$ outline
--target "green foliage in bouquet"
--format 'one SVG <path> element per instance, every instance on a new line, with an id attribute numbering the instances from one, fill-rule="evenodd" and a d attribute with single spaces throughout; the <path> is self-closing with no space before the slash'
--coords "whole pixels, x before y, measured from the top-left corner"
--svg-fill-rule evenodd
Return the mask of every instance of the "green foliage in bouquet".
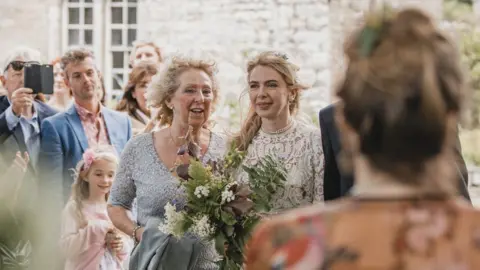
<path id="1" fill-rule="evenodd" d="M 218 263 L 221 269 L 227 269 L 231 270 L 240 269 L 244 261 L 243 250 L 247 241 L 250 237 L 254 226 L 260 221 L 262 213 L 268 212 L 271 208 L 272 197 L 279 189 L 283 188 L 286 177 L 286 171 L 280 162 L 268 156 L 255 165 L 250 167 L 241 165 L 245 154 L 232 145 L 224 160 L 217 162 L 210 162 L 206 167 L 197 159 L 192 159 L 188 167 L 188 180 L 180 183 L 185 189 L 187 199 L 184 209 L 179 209 L 169 203 L 165 208 L 166 223 L 160 225 L 159 229 L 180 238 L 186 233 L 190 233 L 206 241 L 214 241 L 217 252 L 224 257 Z M 245 170 L 249 177 L 249 183 L 239 183 L 235 181 L 234 176 L 241 169 Z"/>
<path id="2" fill-rule="evenodd" d="M 6 245 L 0 242 L 0 269 L 11 270 L 19 270 L 28 269 L 30 265 L 30 262 L 32 249 L 31 245 L 29 241 L 19 241 L 14 248 L 10 248 Z"/>

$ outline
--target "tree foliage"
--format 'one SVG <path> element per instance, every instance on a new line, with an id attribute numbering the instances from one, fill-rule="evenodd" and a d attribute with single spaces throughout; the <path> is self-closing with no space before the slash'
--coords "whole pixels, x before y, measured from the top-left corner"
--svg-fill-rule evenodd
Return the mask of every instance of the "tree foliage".
<path id="1" fill-rule="evenodd" d="M 467 69 L 467 77 L 469 80 L 469 88 L 470 92 L 467 93 L 467 103 L 465 115 L 462 127 L 468 129 L 475 129 L 480 128 L 480 32 L 476 24 L 477 19 L 473 11 L 472 5 L 472 1 L 446 0 L 444 3 L 444 18 L 449 25 L 453 27 L 454 34 L 459 42 L 458 46 L 461 52 L 462 61 Z"/>

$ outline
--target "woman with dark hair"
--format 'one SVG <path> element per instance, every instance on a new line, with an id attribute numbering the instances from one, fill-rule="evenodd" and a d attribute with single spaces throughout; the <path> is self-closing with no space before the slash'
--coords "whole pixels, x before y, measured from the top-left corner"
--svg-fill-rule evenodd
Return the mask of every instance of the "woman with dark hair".
<path id="1" fill-rule="evenodd" d="M 342 148 L 351 163 L 355 180 L 350 197 L 334 201 L 324 206 L 319 205 L 293 211 L 273 218 L 259 225 L 247 248 L 246 269 L 402 269 L 407 270 L 430 269 L 480 269 L 480 213 L 458 195 L 454 148 L 464 93 L 464 81 L 458 51 L 452 42 L 438 29 L 427 15 L 417 9 L 407 9 L 392 13 L 385 8 L 384 12 L 368 14 L 365 21 L 346 43 L 345 51 L 348 61 L 346 71 L 337 91 L 340 102 L 336 111 L 336 121 L 342 141 Z"/>
<path id="2" fill-rule="evenodd" d="M 150 119 L 150 112 L 147 106 L 145 96 L 145 92 L 154 75 L 158 72 L 158 67 L 154 63 L 146 62 L 141 62 L 134 67 L 129 75 L 129 79 L 122 98 L 116 108 L 119 111 L 127 112 L 131 119 L 134 134 L 142 133 Z"/>

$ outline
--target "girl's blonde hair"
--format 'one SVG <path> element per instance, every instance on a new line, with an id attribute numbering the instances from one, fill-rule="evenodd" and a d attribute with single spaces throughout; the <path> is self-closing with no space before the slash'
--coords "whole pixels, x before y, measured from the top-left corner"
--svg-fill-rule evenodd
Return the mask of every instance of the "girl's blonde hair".
<path id="1" fill-rule="evenodd" d="M 75 203 L 76 213 L 78 220 L 80 224 L 84 224 L 86 222 L 84 216 L 82 212 L 83 206 L 83 201 L 89 198 L 89 184 L 86 180 L 94 161 L 99 160 L 104 160 L 118 164 L 118 158 L 113 148 L 109 146 L 99 146 L 101 147 L 91 148 L 86 150 L 82 159 L 78 163 L 74 172 L 74 176 L 75 180 L 72 186 L 71 200 Z M 109 194 L 106 194 L 105 199 L 107 200 Z"/>
<path id="2" fill-rule="evenodd" d="M 267 51 L 261 53 L 247 63 L 247 83 L 253 70 L 256 66 L 263 66 L 271 68 L 278 72 L 286 83 L 289 90 L 295 92 L 294 99 L 289 104 L 289 110 L 291 115 L 294 115 L 298 112 L 300 104 L 300 91 L 309 88 L 300 82 L 297 75 L 299 67 L 289 61 L 287 55 L 277 52 L 271 51 Z M 233 139 L 233 141 L 240 151 L 246 151 L 253 138 L 257 133 L 260 128 L 262 123 L 261 118 L 255 111 L 254 107 L 250 104 L 248 113 L 240 131 Z"/>
<path id="3" fill-rule="evenodd" d="M 173 118 L 173 110 L 167 106 L 167 102 L 170 101 L 173 96 L 180 86 L 179 76 L 183 73 L 189 70 L 194 69 L 202 71 L 208 75 L 212 82 L 213 99 L 212 104 L 213 111 L 218 100 L 219 92 L 218 83 L 216 79 L 217 68 L 216 67 L 216 62 L 209 60 L 189 58 L 190 57 L 174 56 L 166 66 L 166 68 L 162 70 L 156 75 L 152 79 L 151 85 L 147 92 L 148 105 L 154 107 L 159 108 L 156 118 L 159 122 L 160 125 L 171 125 Z"/>

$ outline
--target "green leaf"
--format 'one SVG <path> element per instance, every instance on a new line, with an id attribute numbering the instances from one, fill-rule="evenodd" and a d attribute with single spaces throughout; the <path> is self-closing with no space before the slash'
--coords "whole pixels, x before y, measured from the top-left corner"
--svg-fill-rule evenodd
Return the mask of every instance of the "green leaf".
<path id="1" fill-rule="evenodd" d="M 190 162 L 189 170 L 189 174 L 192 179 L 202 182 L 206 182 L 210 178 L 210 174 L 208 171 L 201 162 L 193 159 Z"/>
<path id="2" fill-rule="evenodd" d="M 222 222 L 223 222 L 227 225 L 233 226 L 237 222 L 234 216 L 229 213 L 225 212 L 226 211 L 221 211 L 221 218 Z"/>
<path id="3" fill-rule="evenodd" d="M 233 235 L 234 231 L 234 227 L 232 226 L 227 226 L 225 229 L 225 234 L 229 237 L 231 237 Z"/>
<path id="4" fill-rule="evenodd" d="M 215 237 L 214 239 L 215 243 L 215 248 L 218 254 L 224 254 L 225 252 L 225 248 L 226 238 L 222 232 L 219 232 Z"/>

